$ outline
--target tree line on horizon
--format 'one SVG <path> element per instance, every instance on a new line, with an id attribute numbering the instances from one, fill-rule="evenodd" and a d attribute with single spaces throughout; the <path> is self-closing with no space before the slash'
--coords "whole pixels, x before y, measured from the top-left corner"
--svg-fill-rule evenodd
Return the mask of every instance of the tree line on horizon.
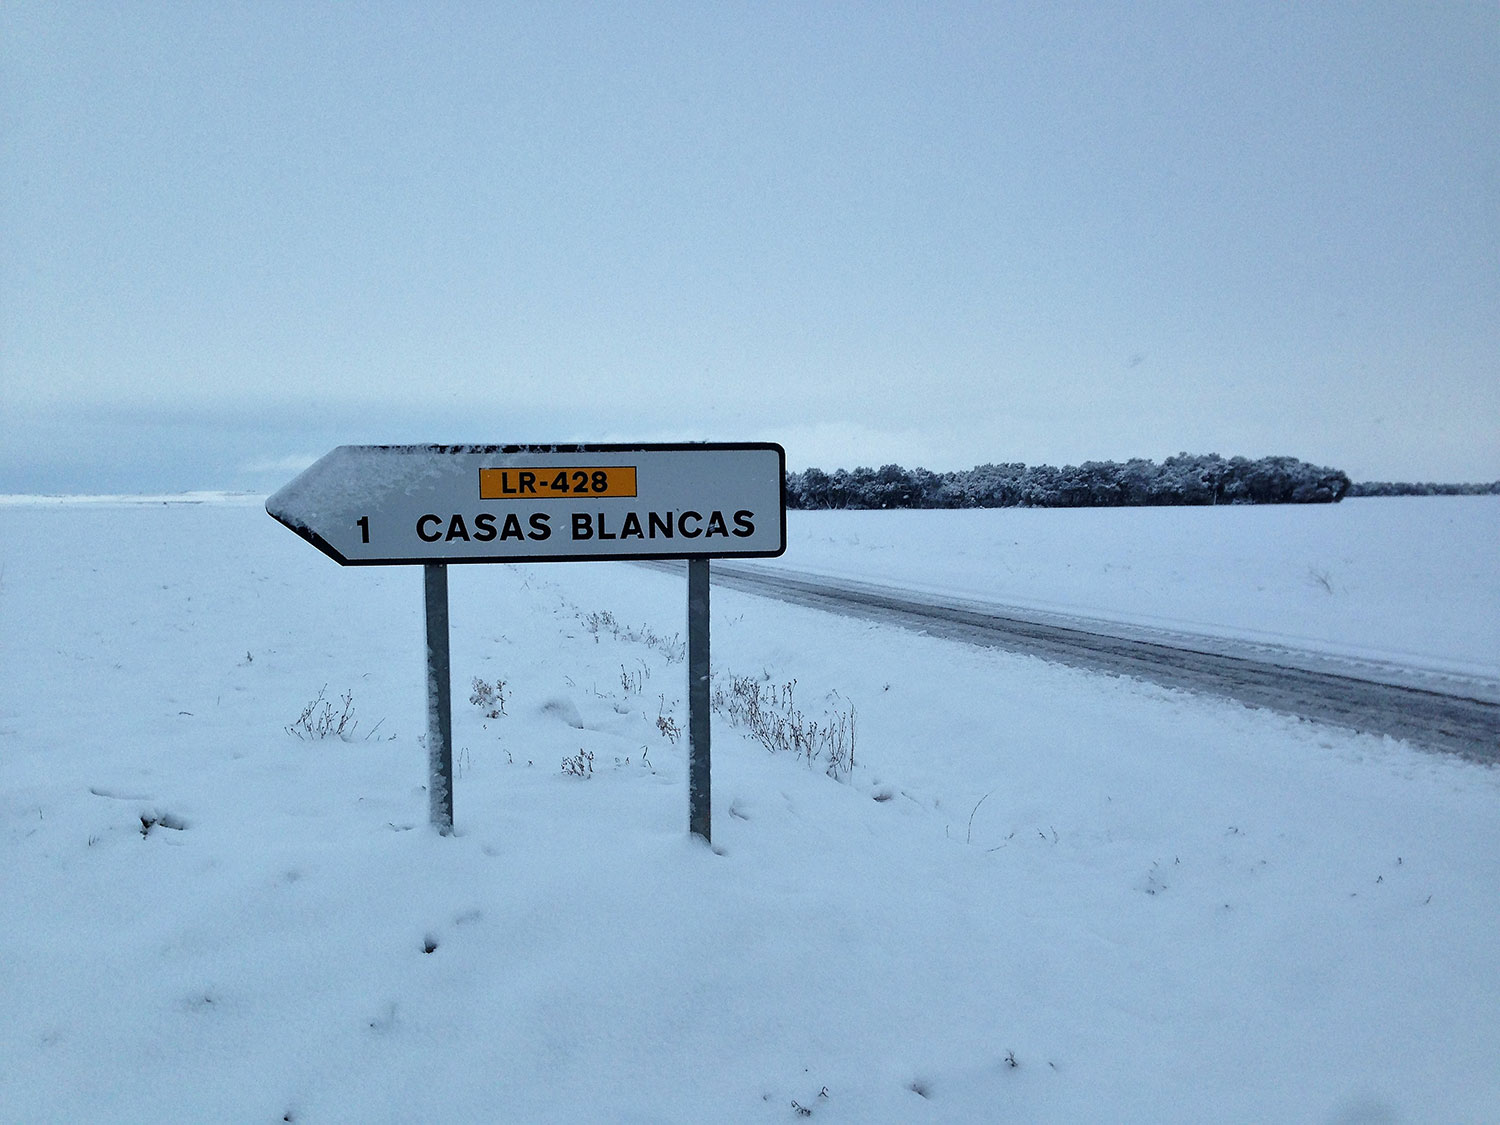
<path id="1" fill-rule="evenodd" d="M 1348 495 L 1352 497 L 1435 496 L 1500 495 L 1500 481 L 1480 483 L 1394 482 L 1375 481 L 1353 483 Z"/>
<path id="2" fill-rule="evenodd" d="M 1313 465 L 1293 457 L 1275 456 L 1257 459 L 1181 453 L 1163 460 L 1090 461 L 1078 466 L 1025 465 L 1021 463 L 983 464 L 968 470 L 937 472 L 892 464 L 826 472 L 816 467 L 787 474 L 787 506 L 792 509 L 971 508 L 1020 507 L 1101 507 L 1257 503 L 1334 503 L 1351 494 L 1351 479 L 1340 470 Z"/>

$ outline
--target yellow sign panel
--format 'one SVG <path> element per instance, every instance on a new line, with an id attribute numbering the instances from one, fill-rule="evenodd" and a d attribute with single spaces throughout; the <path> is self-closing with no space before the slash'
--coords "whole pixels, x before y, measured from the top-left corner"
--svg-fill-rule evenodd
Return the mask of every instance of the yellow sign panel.
<path id="1" fill-rule="evenodd" d="M 554 467 L 535 466 L 527 468 L 488 468 L 479 470 L 481 500 L 493 500 L 551 498 L 586 498 L 635 497 L 637 493 L 637 469 L 633 466 L 584 467 L 580 466 Z"/>

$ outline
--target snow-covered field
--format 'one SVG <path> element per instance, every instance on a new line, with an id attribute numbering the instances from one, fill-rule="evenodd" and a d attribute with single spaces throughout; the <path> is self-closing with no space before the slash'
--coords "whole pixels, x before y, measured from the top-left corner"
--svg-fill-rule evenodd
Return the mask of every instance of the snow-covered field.
<path id="1" fill-rule="evenodd" d="M 340 569 L 266 517 L 255 497 L 192 504 L 0 501 L 0 1119 L 7 1121 L 788 1121 L 1013 1121 L 1496 1121 L 1500 1105 L 1500 771 L 1263 712 L 716 590 L 713 639 L 716 673 L 787 685 L 809 719 L 857 714 L 856 768 L 848 779 L 763 747 L 715 716 L 713 851 L 686 837 L 685 747 L 660 729 L 684 724 L 683 580 L 623 564 L 455 568 L 451 574 L 458 835 L 441 839 L 426 827 L 421 580 L 416 568 Z M 1275 637 L 1492 673 L 1496 667 L 1498 500 L 1438 497 L 1286 509 L 794 514 L 786 565 L 1101 616 Z M 286 731 L 323 687 L 337 712 L 352 698 L 353 737 L 303 740 Z M 467 702 L 472 680 L 504 681 L 505 714 L 490 718 Z M 561 768 L 581 753 L 593 754 L 591 777 Z"/>

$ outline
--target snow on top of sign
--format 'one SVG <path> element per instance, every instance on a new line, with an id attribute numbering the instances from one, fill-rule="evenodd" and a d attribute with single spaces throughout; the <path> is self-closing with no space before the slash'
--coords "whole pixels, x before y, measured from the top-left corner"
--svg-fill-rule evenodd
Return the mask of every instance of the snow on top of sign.
<path id="1" fill-rule="evenodd" d="M 371 506 L 395 493 L 410 493 L 454 472 L 459 466 L 452 455 L 459 447 L 413 446 L 340 446 L 325 456 L 267 499 L 266 508 L 276 519 L 301 524 L 314 521 L 323 512 L 344 512 L 354 508 Z"/>

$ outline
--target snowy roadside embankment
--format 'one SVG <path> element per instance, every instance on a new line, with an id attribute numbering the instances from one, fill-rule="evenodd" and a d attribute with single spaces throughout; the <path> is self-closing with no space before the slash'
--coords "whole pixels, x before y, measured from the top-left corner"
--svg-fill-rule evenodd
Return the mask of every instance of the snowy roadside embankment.
<path id="1" fill-rule="evenodd" d="M 1492 1121 L 1500 1104 L 1500 779 L 1495 771 L 1261 712 L 716 590 L 715 669 L 793 688 L 809 717 L 857 710 L 855 770 L 848 780 L 763 748 L 715 716 L 713 852 L 688 840 L 682 680 L 683 580 L 619 564 L 456 568 L 451 572 L 458 836 L 441 839 L 426 827 L 421 581 L 416 569 L 338 569 L 249 504 L 0 506 L 0 998 L 0 1120 L 775 1121 L 853 1121 Z M 352 738 L 307 740 L 286 731 L 323 687 L 335 709 L 352 698 Z M 473 679 L 503 688 L 467 703 Z"/>
<path id="2" fill-rule="evenodd" d="M 1312 649 L 1489 677 L 1500 677 L 1500 506 L 1500 497 L 1367 498 L 1333 505 L 1238 506 L 1165 508 L 789 512 L 789 546 L 784 565 L 800 570 L 1037 610 Z"/>

